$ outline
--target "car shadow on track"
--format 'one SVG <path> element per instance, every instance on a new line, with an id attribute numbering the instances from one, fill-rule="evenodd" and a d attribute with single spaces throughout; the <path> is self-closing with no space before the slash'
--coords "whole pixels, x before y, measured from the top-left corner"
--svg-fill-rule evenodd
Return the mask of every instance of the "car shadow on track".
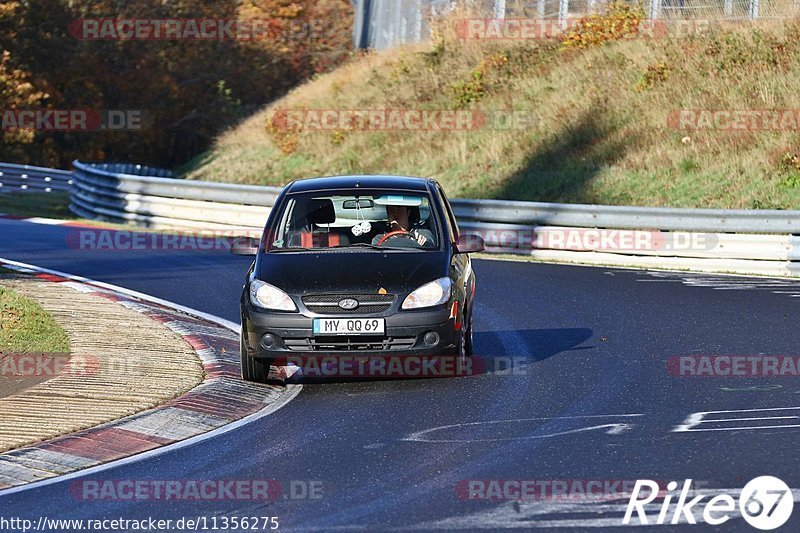
<path id="1" fill-rule="evenodd" d="M 566 351 L 591 349 L 593 346 L 580 346 L 585 342 L 593 337 L 593 330 L 589 328 L 551 328 L 549 329 L 538 329 L 480 332 L 474 332 L 475 352 L 473 358 L 478 360 L 485 373 L 512 373 L 517 366 L 527 366 L 536 362 L 544 360 Z M 512 338 L 513 342 L 498 343 L 498 338 Z M 498 344 L 502 344 L 502 349 L 498 350 Z"/>
<path id="2" fill-rule="evenodd" d="M 450 355 L 422 357 L 405 354 L 401 352 L 375 356 L 351 356 L 343 357 L 332 354 L 309 354 L 295 358 L 295 365 L 300 371 L 294 370 L 287 382 L 295 384 L 334 383 L 385 380 L 460 378 L 489 374 L 509 374 L 518 369 L 549 358 L 565 351 L 591 349 L 591 346 L 579 346 L 593 336 L 593 330 L 586 328 L 555 328 L 546 329 L 517 330 L 505 332 L 474 332 L 475 354 L 466 358 Z M 498 335 L 514 339 L 512 349 L 498 341 Z"/>

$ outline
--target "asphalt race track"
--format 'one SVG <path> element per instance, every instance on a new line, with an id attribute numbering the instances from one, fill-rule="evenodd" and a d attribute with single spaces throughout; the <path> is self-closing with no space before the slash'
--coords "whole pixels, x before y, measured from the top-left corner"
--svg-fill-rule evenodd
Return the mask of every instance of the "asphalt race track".
<path id="1" fill-rule="evenodd" d="M 490 501 L 465 499 L 458 489 L 468 480 L 658 480 L 664 483 L 692 479 L 709 488 L 739 490 L 751 479 L 764 474 L 779 477 L 791 487 L 800 487 L 797 448 L 800 379 L 794 377 L 766 378 L 682 377 L 667 371 L 669 357 L 691 355 L 795 355 L 800 337 L 800 282 L 482 260 L 474 262 L 479 281 L 475 322 L 475 350 L 487 364 L 487 372 L 467 378 L 308 383 L 294 401 L 274 414 L 219 437 L 91 476 L 93 480 L 278 480 L 289 496 L 272 502 L 79 501 L 69 491 L 72 480 L 0 497 L 0 507 L 18 517 L 83 518 L 279 517 L 280 530 L 499 529 L 505 528 L 621 526 L 624 502 Z M 68 248 L 66 235 L 76 229 L 0 219 L 0 256 L 119 285 L 238 322 L 238 295 L 250 260 L 219 251 L 88 252 Z M 690 414 L 715 411 L 735 411 L 703 418 L 748 419 L 734 422 L 685 424 Z M 739 518 L 724 525 L 725 530 L 756 531 Z M 800 531 L 800 511 L 796 510 L 786 529 Z M 792 407 L 790 411 L 736 411 Z M 708 527 L 683 525 L 680 530 L 704 530 Z M 310 487 L 318 497 L 307 498 Z"/>

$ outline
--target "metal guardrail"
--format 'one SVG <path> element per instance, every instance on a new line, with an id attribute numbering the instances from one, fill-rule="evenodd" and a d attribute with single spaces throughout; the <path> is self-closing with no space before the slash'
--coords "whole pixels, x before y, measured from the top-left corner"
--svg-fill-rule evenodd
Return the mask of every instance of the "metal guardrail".
<path id="1" fill-rule="evenodd" d="M 67 170 L 60 170 L 34 166 L 0 163 L 0 193 L 7 192 L 68 192 L 72 183 L 72 173 Z"/>
<path id="2" fill-rule="evenodd" d="M 483 236 L 490 253 L 522 254 L 543 260 L 652 268 L 664 267 L 691 270 L 786 276 L 800 276 L 800 235 L 800 211 L 687 209 L 562 204 L 493 200 L 454 199 L 451 203 L 464 233 Z M 173 179 L 168 171 L 126 164 L 92 164 L 75 161 L 70 209 L 80 217 L 133 223 L 155 229 L 204 230 L 248 233 L 260 232 L 281 188 L 250 186 Z"/>
<path id="3" fill-rule="evenodd" d="M 471 8 L 471 17 L 496 21 L 496 26 L 503 29 L 505 20 L 526 19 L 533 23 L 539 21 L 557 21 L 561 24 L 603 11 L 603 7 L 608 2 L 595 0 L 529 0 L 525 2 L 501 0 L 351 0 L 355 9 L 354 32 L 354 46 L 360 48 L 389 49 L 402 44 L 426 42 L 430 40 L 431 30 L 430 18 L 446 15 L 458 7 Z M 696 21 L 699 27 L 709 22 L 740 21 L 763 19 L 790 19 L 797 16 L 800 8 L 796 2 L 781 2 L 777 0 L 647 0 L 643 2 L 629 3 L 641 5 L 649 20 L 641 23 L 646 24 L 656 20 L 671 21 Z M 513 33 L 513 26 L 508 27 Z"/>
<path id="4" fill-rule="evenodd" d="M 770 233 L 800 233 L 800 211 L 693 209 L 614 206 L 546 203 L 493 200 L 457 200 L 452 203 L 458 219 L 500 223 L 556 226 L 598 227 L 624 229 L 645 228 L 669 231 Z"/>
<path id="5" fill-rule="evenodd" d="M 171 175 L 168 171 L 139 166 L 106 164 L 96 165 L 75 161 L 74 183 L 71 193 L 71 210 L 82 217 L 108 220 L 118 222 L 131 222 L 155 228 L 162 228 L 227 230 L 263 228 L 270 209 L 281 189 L 275 188 L 182 180 L 161 176 Z"/>
<path id="6" fill-rule="evenodd" d="M 645 228 L 666 231 L 716 232 L 723 233 L 800 233 L 800 211 L 770 210 L 736 210 L 660 208 L 547 203 L 497 200 L 453 199 L 451 203 L 459 221 L 475 223 L 490 223 L 497 229 L 531 228 L 545 226 L 561 226 L 586 228 L 637 229 Z M 91 164 L 75 161 L 74 179 L 77 190 L 87 192 L 86 199 L 97 198 L 99 203 L 105 202 L 101 197 L 122 201 L 131 199 L 142 202 L 162 202 L 165 197 L 174 206 L 184 205 L 206 210 L 242 209 L 253 214 L 261 214 L 263 210 L 249 210 L 247 206 L 271 207 L 280 192 L 280 187 L 253 186 L 164 178 L 154 175 L 155 169 L 131 165 Z M 120 212 L 148 215 L 147 209 L 138 212 L 138 206 L 119 203 Z M 198 212 L 185 219 L 203 221 L 207 218 Z M 238 221 L 229 217 L 237 215 L 228 212 L 226 224 L 237 225 Z M 263 227 L 263 219 L 259 219 L 252 227 Z M 195 204 L 185 204 L 186 199 L 202 202 Z M 230 204 L 225 206 L 214 206 L 210 203 Z M 162 176 L 169 171 L 157 170 Z"/>

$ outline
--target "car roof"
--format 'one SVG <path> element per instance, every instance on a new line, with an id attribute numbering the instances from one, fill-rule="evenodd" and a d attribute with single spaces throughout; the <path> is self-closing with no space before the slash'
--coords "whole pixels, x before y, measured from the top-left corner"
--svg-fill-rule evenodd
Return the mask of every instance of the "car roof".
<path id="1" fill-rule="evenodd" d="M 430 180 L 425 178 L 401 176 L 375 175 L 353 175 L 351 176 L 343 176 L 321 177 L 298 180 L 291 183 L 288 187 L 288 193 L 319 191 L 334 191 L 338 189 L 352 189 L 358 187 L 368 189 L 387 189 L 417 191 L 427 191 L 427 184 Z"/>

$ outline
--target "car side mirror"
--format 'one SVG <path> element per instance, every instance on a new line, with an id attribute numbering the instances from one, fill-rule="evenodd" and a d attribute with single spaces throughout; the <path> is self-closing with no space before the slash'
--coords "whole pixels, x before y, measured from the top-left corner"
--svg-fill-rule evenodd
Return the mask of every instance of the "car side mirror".
<path id="1" fill-rule="evenodd" d="M 471 234 L 461 234 L 459 237 L 455 245 L 456 253 L 473 253 L 480 252 L 485 250 L 485 242 L 483 238 L 477 235 Z"/>
<path id="2" fill-rule="evenodd" d="M 246 256 L 253 256 L 258 254 L 260 240 L 252 237 L 241 237 L 233 240 L 231 247 L 231 252 L 233 255 Z"/>

